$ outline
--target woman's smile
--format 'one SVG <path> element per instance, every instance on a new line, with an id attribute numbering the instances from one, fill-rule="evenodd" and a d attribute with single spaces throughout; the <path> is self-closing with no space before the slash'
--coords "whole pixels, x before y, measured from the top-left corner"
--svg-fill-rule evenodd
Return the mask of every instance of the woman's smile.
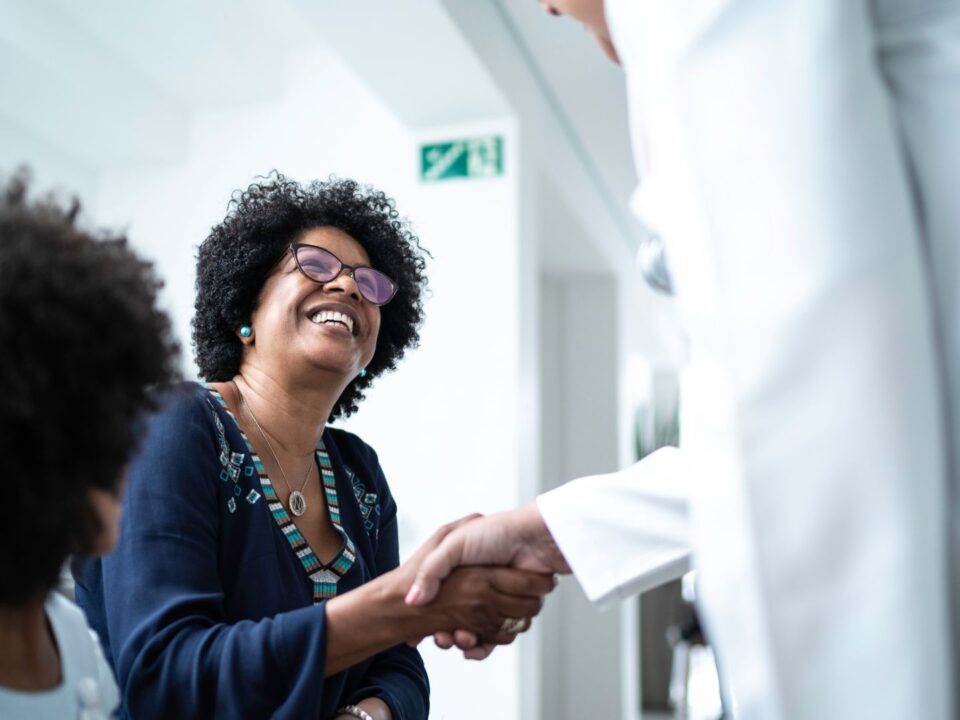
<path id="1" fill-rule="evenodd" d="M 358 337 L 361 333 L 363 326 L 359 312 L 346 303 L 334 302 L 327 302 L 317 305 L 313 305 L 307 310 L 306 314 L 311 323 L 321 329 L 342 336 Z"/>
<path id="2" fill-rule="evenodd" d="M 352 336 L 354 324 L 352 319 L 348 315 L 335 311 L 320 311 L 311 318 L 311 322 L 321 326 L 325 325 L 340 326 Z"/>

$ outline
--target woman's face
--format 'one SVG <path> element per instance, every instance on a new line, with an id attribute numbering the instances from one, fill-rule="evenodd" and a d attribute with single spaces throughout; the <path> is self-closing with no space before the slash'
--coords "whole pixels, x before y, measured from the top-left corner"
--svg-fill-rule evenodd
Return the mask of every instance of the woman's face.
<path id="1" fill-rule="evenodd" d="M 275 379 L 320 369 L 349 381 L 369 363 L 374 354 L 380 326 L 380 309 L 362 297 L 352 277 L 346 271 L 327 283 L 317 283 L 299 271 L 292 253 L 288 251 L 265 283 L 251 319 L 254 332 L 251 338 L 240 338 L 245 345 L 244 363 L 252 362 Z M 305 231 L 296 242 L 323 247 L 349 266 L 370 265 L 369 257 L 361 245 L 348 234 L 334 227 L 320 227 Z"/>

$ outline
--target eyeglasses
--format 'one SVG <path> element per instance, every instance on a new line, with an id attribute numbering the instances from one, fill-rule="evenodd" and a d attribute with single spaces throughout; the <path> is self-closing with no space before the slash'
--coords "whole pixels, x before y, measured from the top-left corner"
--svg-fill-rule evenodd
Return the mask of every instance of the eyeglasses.
<path id="1" fill-rule="evenodd" d="M 352 266 L 344 264 L 339 258 L 326 249 L 312 245 L 300 243 L 290 244 L 290 249 L 300 272 L 313 281 L 319 283 L 329 282 L 340 276 L 344 271 L 353 279 L 362 297 L 372 304 L 379 306 L 386 304 L 393 298 L 398 289 L 397 284 L 385 274 L 368 266 Z"/>

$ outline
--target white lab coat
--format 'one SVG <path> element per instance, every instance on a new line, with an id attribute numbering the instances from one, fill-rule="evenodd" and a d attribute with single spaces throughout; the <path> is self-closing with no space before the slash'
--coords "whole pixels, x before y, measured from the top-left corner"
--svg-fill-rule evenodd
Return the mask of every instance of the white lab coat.
<path id="1" fill-rule="evenodd" d="M 957 561 L 948 538 L 957 514 L 950 453 L 960 460 L 960 435 L 948 416 L 960 413 L 960 3 L 917 0 L 607 0 L 607 17 L 627 75 L 634 146 L 642 186 L 633 201 L 640 216 L 663 235 L 692 356 L 683 376 L 681 450 L 665 450 L 620 473 L 576 481 L 537 499 L 544 518 L 588 596 L 596 603 L 642 590 L 684 571 L 692 547 L 702 614 L 730 683 L 739 720 L 951 718 L 953 672 L 950 585 Z"/>

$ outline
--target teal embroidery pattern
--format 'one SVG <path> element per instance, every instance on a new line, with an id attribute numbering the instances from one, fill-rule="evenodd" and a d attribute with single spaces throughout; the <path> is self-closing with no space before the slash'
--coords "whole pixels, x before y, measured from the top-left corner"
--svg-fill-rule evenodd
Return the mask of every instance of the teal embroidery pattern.
<path id="1" fill-rule="evenodd" d="M 345 464 L 344 468 L 347 476 L 350 481 L 364 521 L 364 526 L 368 534 L 372 535 L 375 543 L 378 539 L 380 524 L 381 507 L 377 493 L 367 492 L 365 485 L 349 466 Z"/>
<path id="2" fill-rule="evenodd" d="M 219 392 L 208 385 L 207 389 L 237 426 L 253 462 L 253 467 L 246 466 L 242 472 L 251 477 L 255 469 L 259 477 L 262 494 L 274 519 L 296 555 L 313 585 L 313 603 L 336 597 L 339 580 L 352 568 L 356 558 L 356 547 L 341 525 L 339 504 L 333 467 L 321 438 L 316 451 L 316 457 L 319 465 L 331 523 L 343 539 L 340 551 L 332 561 L 325 565 L 317 557 L 293 522 L 280 500 L 259 456 Z M 221 432 L 222 426 L 218 416 L 214 413 L 215 420 L 222 438 L 221 449 L 221 464 L 224 456 L 225 434 Z M 255 504 L 261 495 L 254 489 L 245 496 L 248 503 Z M 237 506 L 232 496 L 228 501 L 228 508 L 232 514 Z M 235 488 L 235 493 L 238 497 L 242 491 L 238 483 Z M 242 465 L 244 454 L 234 453 L 240 456 Z M 230 449 L 226 443 L 226 450 Z"/>
<path id="3" fill-rule="evenodd" d="M 227 483 L 232 482 L 232 495 L 227 502 L 228 511 L 232 514 L 236 512 L 237 507 L 235 498 L 243 492 L 239 482 L 244 464 L 244 455 L 233 451 L 226 438 L 224 426 L 211 403 L 211 411 L 218 434 L 219 458 L 222 468 L 219 475 L 222 482 Z M 257 498 L 251 499 L 248 494 L 248 502 L 255 503 Z"/>

